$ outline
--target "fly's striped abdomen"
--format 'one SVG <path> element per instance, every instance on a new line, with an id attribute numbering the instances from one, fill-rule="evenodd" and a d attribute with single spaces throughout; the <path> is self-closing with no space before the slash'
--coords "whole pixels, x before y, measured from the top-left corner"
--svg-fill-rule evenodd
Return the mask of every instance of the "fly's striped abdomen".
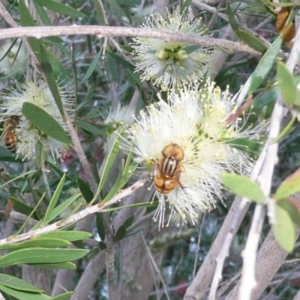
<path id="1" fill-rule="evenodd" d="M 178 165 L 178 161 L 173 159 L 169 157 L 170 158 L 166 158 L 163 160 L 161 172 L 166 176 L 174 176 Z"/>

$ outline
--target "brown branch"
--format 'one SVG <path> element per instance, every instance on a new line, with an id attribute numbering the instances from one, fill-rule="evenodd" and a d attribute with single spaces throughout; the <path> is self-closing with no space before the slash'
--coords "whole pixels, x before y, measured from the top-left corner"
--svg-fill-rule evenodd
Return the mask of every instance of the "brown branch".
<path id="1" fill-rule="evenodd" d="M 4 39 L 22 37 L 34 37 L 39 39 L 44 37 L 70 35 L 94 35 L 100 38 L 105 36 L 142 37 L 162 39 L 168 42 L 178 42 L 202 45 L 208 47 L 212 47 L 216 46 L 234 51 L 238 51 L 247 52 L 254 55 L 262 55 L 259 52 L 242 43 L 235 42 L 196 35 L 189 35 L 178 33 L 174 33 L 145 28 L 114 27 L 102 26 L 94 26 L 90 25 L 82 26 L 75 25 L 73 26 L 59 26 L 27 27 L 23 27 L 3 29 L 0 30 L 0 40 Z"/>

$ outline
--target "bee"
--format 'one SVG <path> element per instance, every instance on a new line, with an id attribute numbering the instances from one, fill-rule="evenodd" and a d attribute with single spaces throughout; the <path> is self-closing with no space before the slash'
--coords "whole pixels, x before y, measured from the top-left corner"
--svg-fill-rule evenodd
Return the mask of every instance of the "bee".
<path id="1" fill-rule="evenodd" d="M 19 116 L 14 115 L 12 116 L 4 122 L 4 128 L 6 128 L 5 141 L 6 148 L 12 153 L 14 154 L 16 152 L 17 140 L 16 136 L 15 135 L 15 130 L 19 124 L 20 118 Z"/>
<path id="2" fill-rule="evenodd" d="M 183 187 L 180 181 L 180 175 L 183 170 L 183 166 L 184 152 L 182 148 L 178 145 L 173 143 L 166 146 L 162 151 L 162 158 L 157 161 L 154 179 L 155 186 L 157 191 L 162 194 L 167 194 L 171 192 L 171 191 L 179 186 L 183 189 Z"/>

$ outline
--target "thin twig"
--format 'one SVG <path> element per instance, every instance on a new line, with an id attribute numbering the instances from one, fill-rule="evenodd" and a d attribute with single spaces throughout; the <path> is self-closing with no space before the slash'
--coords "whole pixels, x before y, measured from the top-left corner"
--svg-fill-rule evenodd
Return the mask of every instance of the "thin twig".
<path id="1" fill-rule="evenodd" d="M 135 183 L 128 188 L 123 190 L 109 201 L 100 206 L 98 204 L 91 206 L 89 206 L 83 210 L 71 216 L 63 221 L 61 220 L 56 222 L 52 224 L 17 236 L 4 239 L 0 240 L 0 245 L 12 244 L 27 240 L 43 234 L 51 232 L 56 231 L 69 225 L 76 223 L 90 215 L 101 212 L 105 212 L 107 207 L 113 204 L 118 202 L 125 197 L 133 193 L 144 185 L 145 180 L 140 180 Z"/>
<path id="2" fill-rule="evenodd" d="M 261 55 L 261 53 L 244 44 L 221 39 L 218 39 L 196 35 L 189 35 L 178 33 L 174 33 L 156 30 L 155 29 L 139 28 L 117 27 L 85 25 L 75 25 L 73 26 L 63 26 L 23 27 L 3 29 L 0 30 L 0 40 L 3 39 L 21 37 L 34 37 L 38 39 L 51 36 L 76 35 L 94 35 L 100 38 L 106 36 L 137 37 L 137 36 L 142 37 L 162 39 L 168 42 L 178 42 L 202 45 L 208 47 L 212 47 L 216 46 L 234 51 L 238 51 L 247 52 L 254 55 Z"/>
<path id="3" fill-rule="evenodd" d="M 151 264 L 154 268 L 156 272 L 158 275 L 163 287 L 165 296 L 166 296 L 167 300 L 170 300 L 168 293 L 168 290 L 163 278 L 159 269 L 148 247 L 145 239 L 142 233 L 140 233 L 142 237 L 143 243 L 144 243 L 147 254 L 152 264 Z"/>
<path id="4" fill-rule="evenodd" d="M 264 209 L 259 208 L 258 204 L 252 223 L 244 252 L 243 262 L 244 260 L 241 282 L 239 293 L 239 298 L 244 300 L 251 299 L 251 293 L 255 286 L 255 269 L 256 253 L 258 245 L 259 237 L 264 217 Z M 267 145 L 267 154 L 264 163 L 264 165 L 259 177 L 260 185 L 266 197 L 270 196 L 274 168 L 278 161 L 278 142 L 274 142 L 280 133 L 280 129 L 281 121 L 286 111 L 281 95 L 279 96 L 273 111 L 271 120 L 270 129 Z M 292 73 L 300 53 L 300 28 L 294 40 L 294 44 L 287 62 L 288 68 Z"/>
<path id="5" fill-rule="evenodd" d="M 198 264 L 198 260 L 200 248 L 200 243 L 202 231 L 204 226 L 205 218 L 205 214 L 203 214 L 203 216 L 201 224 L 199 230 L 199 232 L 197 240 L 197 250 L 195 254 L 194 265 L 192 276 L 194 277 L 196 273 L 196 269 Z"/>

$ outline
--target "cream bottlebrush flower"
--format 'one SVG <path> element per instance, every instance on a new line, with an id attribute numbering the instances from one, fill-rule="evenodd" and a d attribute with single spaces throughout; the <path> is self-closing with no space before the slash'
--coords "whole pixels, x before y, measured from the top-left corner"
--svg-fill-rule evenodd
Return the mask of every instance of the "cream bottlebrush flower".
<path id="1" fill-rule="evenodd" d="M 197 85 L 190 85 L 177 92 L 170 92 L 167 103 L 162 100 L 148 107 L 146 111 L 142 111 L 134 124 L 128 127 L 126 131 L 134 146 L 135 160 L 143 165 L 152 173 L 156 187 L 155 195 L 158 199 L 159 204 L 154 218 L 159 221 L 159 227 L 164 226 L 166 206 L 170 208 L 169 224 L 171 218 L 174 213 L 178 213 L 184 222 L 188 220 L 195 225 L 200 211 L 208 211 L 215 207 L 215 201 L 222 196 L 221 189 L 220 176 L 224 171 L 241 172 L 247 172 L 251 167 L 251 161 L 247 154 L 233 147 L 227 140 L 233 141 L 238 138 L 259 138 L 260 127 L 250 130 L 242 130 L 237 121 L 228 124 L 227 118 L 235 112 L 234 104 L 228 91 L 222 92 L 212 83 L 208 81 L 205 87 L 199 90 Z"/>
<path id="2" fill-rule="evenodd" d="M 191 45 L 187 43 L 177 42 L 169 42 L 159 39 L 140 37 L 134 39 L 133 47 L 136 63 L 136 70 L 142 72 L 141 76 L 142 80 L 152 80 L 155 85 L 161 86 L 162 90 L 166 90 L 174 88 L 179 88 L 186 83 L 199 80 L 205 76 L 208 70 L 208 63 L 211 50 L 203 46 Z M 206 28 L 201 24 L 201 20 L 194 20 L 191 24 L 187 16 L 182 16 L 178 7 L 173 13 L 167 12 L 164 17 L 159 14 L 154 14 L 149 17 L 143 27 L 151 29 L 157 29 L 174 33 L 179 33 L 188 35 L 192 34 L 201 35 L 205 34 Z"/>
<path id="3" fill-rule="evenodd" d="M 0 47 L 0 74 L 7 75 L 11 74 L 18 71 L 22 70 L 26 64 L 28 56 L 26 52 L 26 50 L 24 46 L 19 39 L 15 44 L 13 40 L 6 40 Z"/>
<path id="4" fill-rule="evenodd" d="M 29 81 L 22 85 L 18 85 L 16 89 L 11 90 L 9 94 L 1 96 L 2 102 L 0 106 L 3 112 L 0 117 L 0 121 L 5 121 L 13 116 L 19 117 L 18 125 L 14 130 L 17 142 L 16 156 L 22 155 L 26 159 L 36 159 L 36 149 L 38 144 L 40 145 L 41 149 L 44 153 L 49 153 L 54 157 L 60 157 L 61 152 L 65 151 L 68 146 L 42 133 L 27 120 L 22 114 L 22 107 L 25 102 L 31 103 L 39 107 L 45 111 L 50 115 L 66 130 L 66 128 L 51 92 L 48 86 L 44 81 L 41 80 L 37 82 Z M 74 115 L 73 103 L 69 96 L 70 93 L 61 90 L 60 94 L 66 111 L 72 119 Z"/>

